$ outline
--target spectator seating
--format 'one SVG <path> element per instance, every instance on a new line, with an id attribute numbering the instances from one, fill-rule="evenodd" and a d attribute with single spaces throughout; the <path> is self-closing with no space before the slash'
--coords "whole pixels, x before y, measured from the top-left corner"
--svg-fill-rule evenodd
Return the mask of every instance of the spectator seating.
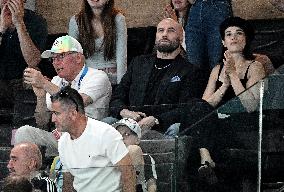
<path id="1" fill-rule="evenodd" d="M 158 186 L 165 191 L 169 190 L 171 186 L 182 186 L 189 174 L 184 171 L 187 160 L 190 156 L 192 137 L 186 137 L 171 140 L 141 140 L 141 146 L 143 151 L 152 155 L 156 161 L 158 174 Z M 32 116 L 36 102 L 35 97 L 31 90 L 27 90 L 27 92 L 19 94 L 19 98 L 20 106 L 14 109 L 10 109 L 5 107 L 0 107 L 0 170 L 0 180 L 7 175 L 8 170 L 5 168 L 9 158 L 11 131 L 15 125 L 30 124 L 34 123 Z M 251 20 L 256 32 L 256 38 L 252 45 L 254 52 L 267 55 L 271 60 L 275 69 L 284 63 L 284 19 L 275 19 L 273 20 Z M 155 31 L 156 27 L 144 27 L 140 28 L 128 28 L 128 65 L 131 59 L 137 55 L 151 53 L 154 47 Z M 239 162 L 237 158 L 243 157 L 250 162 L 255 162 L 255 147 L 254 150 L 232 149 L 225 150 L 223 154 L 224 158 L 230 157 L 224 166 L 236 166 L 235 162 Z M 273 177 L 279 173 L 279 167 L 274 165 L 280 165 L 283 160 L 283 155 L 276 151 L 267 153 L 268 156 L 264 158 L 266 168 L 271 171 L 265 173 L 270 177 L 266 182 L 274 181 Z M 275 111 L 268 111 L 264 115 L 264 119 L 266 126 L 283 127 L 283 121 L 279 122 L 280 117 L 283 112 L 275 113 Z M 266 133 L 266 137 L 279 138 L 270 143 L 265 141 L 266 145 L 277 147 L 282 146 L 278 144 L 284 141 L 280 137 L 283 136 L 283 130 L 273 130 Z M 39 66 L 41 70 L 47 77 L 52 78 L 55 74 L 52 64 L 47 60 L 43 59 Z M 239 138 L 247 143 L 247 145 L 255 145 L 257 141 L 256 133 L 242 132 L 238 133 Z M 50 48 L 54 39 L 65 34 L 50 34 L 47 43 L 46 47 Z M 230 123 L 243 122 L 247 114 L 243 116 L 239 113 L 239 118 L 229 122 Z M 162 164 L 167 164 L 173 168 L 171 169 L 164 168 Z M 249 128 L 251 124 L 246 124 L 243 128 Z M 249 156 L 247 152 L 251 152 Z M 188 186 L 187 182 L 184 186 Z M 223 171 L 221 164 L 220 168 Z"/>
<path id="2" fill-rule="evenodd" d="M 163 139 L 145 140 L 141 140 L 140 145 L 142 149 L 143 153 L 145 153 L 152 156 L 155 161 L 157 173 L 157 183 L 158 191 L 162 191 L 167 192 L 173 191 L 177 186 L 179 191 L 185 190 L 189 187 L 187 179 L 189 175 L 185 168 L 187 167 L 188 158 L 190 154 L 192 138 L 188 136 L 183 136 L 181 137 L 177 137 L 174 139 Z M 152 173 L 151 168 L 150 170 L 146 168 L 150 173 L 145 173 L 148 175 Z M 147 167 L 151 167 L 150 166 L 147 161 L 145 163 Z"/>

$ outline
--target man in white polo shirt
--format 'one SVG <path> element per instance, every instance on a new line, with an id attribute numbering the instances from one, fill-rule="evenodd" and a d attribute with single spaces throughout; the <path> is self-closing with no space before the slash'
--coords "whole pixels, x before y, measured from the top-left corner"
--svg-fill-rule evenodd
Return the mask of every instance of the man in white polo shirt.
<path id="1" fill-rule="evenodd" d="M 58 92 L 64 86 L 69 85 L 78 91 L 83 98 L 86 114 L 89 117 L 100 120 L 106 116 L 108 112 L 109 102 L 111 94 L 111 84 L 106 73 L 100 70 L 93 69 L 85 66 L 85 59 L 83 54 L 83 50 L 79 42 L 71 36 L 63 36 L 56 39 L 51 49 L 43 52 L 41 56 L 44 58 L 48 58 L 52 59 L 53 65 L 57 73 L 57 75 L 50 81 L 43 76 L 40 71 L 38 71 L 32 68 L 27 68 L 24 73 L 24 77 L 25 83 L 32 85 L 37 98 L 36 114 L 40 120 L 47 116 L 46 111 L 50 110 L 51 103 L 50 100 L 50 95 Z M 26 141 L 33 142 L 39 145 L 47 146 L 47 155 L 57 155 L 57 143 L 56 139 L 52 133 L 36 128 L 29 126 L 23 126 L 16 131 L 15 138 L 15 144 Z"/>

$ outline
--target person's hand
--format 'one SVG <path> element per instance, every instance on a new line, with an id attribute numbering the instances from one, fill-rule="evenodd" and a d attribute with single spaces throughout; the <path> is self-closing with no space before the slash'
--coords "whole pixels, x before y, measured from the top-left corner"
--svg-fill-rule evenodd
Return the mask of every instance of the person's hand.
<path id="1" fill-rule="evenodd" d="M 7 29 L 8 28 L 12 25 L 12 16 L 7 4 L 7 3 L 5 4 L 4 5 L 1 11 L 0 20 L 0 32 L 4 33 Z"/>
<path id="2" fill-rule="evenodd" d="M 45 77 L 41 74 L 41 72 L 33 68 L 26 68 L 24 71 L 24 82 L 33 86 L 34 87 L 39 88 L 43 88 L 44 82 L 46 81 Z"/>
<path id="3" fill-rule="evenodd" d="M 223 81 L 223 85 L 227 87 L 228 87 L 231 83 L 229 76 L 226 74 L 224 74 Z"/>
<path id="4" fill-rule="evenodd" d="M 156 118 L 152 116 L 147 116 L 149 117 L 146 117 L 140 120 L 138 123 L 143 131 L 143 129 L 146 130 L 151 129 L 156 123 Z"/>
<path id="5" fill-rule="evenodd" d="M 164 17 L 167 18 L 171 18 L 176 21 L 178 20 L 177 16 L 175 11 L 169 3 L 164 9 Z"/>
<path id="6" fill-rule="evenodd" d="M 157 190 L 156 180 L 154 178 L 150 178 L 147 182 L 147 186 L 148 192 L 156 192 Z"/>
<path id="7" fill-rule="evenodd" d="M 50 114 L 46 113 L 42 114 L 44 113 L 35 112 L 34 115 L 36 122 L 37 126 L 43 129 L 46 129 L 50 119 Z"/>
<path id="8" fill-rule="evenodd" d="M 146 114 L 142 112 L 139 112 L 131 111 L 127 109 L 122 109 L 120 113 L 121 117 L 126 118 L 130 118 L 138 122 L 139 121 L 143 118 L 146 117 Z"/>
<path id="9" fill-rule="evenodd" d="M 193 5 L 194 4 L 196 0 L 188 0 L 189 3 Z"/>
<path id="10" fill-rule="evenodd" d="M 21 0 L 10 0 L 7 5 L 8 5 L 8 7 L 12 15 L 12 21 L 15 26 L 18 27 L 19 25 L 24 23 L 23 19 L 24 17 L 24 8 L 23 1 Z"/>
<path id="11" fill-rule="evenodd" d="M 224 55 L 225 59 L 223 59 L 225 70 L 225 74 L 229 76 L 233 74 L 237 74 L 236 73 L 235 63 L 231 54 L 228 50 L 226 51 L 225 51 Z"/>

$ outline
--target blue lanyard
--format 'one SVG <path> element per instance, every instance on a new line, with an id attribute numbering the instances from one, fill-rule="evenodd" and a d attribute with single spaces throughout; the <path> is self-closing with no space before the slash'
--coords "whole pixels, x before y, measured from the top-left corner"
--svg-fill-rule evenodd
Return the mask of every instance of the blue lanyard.
<path id="1" fill-rule="evenodd" d="M 86 75 L 88 71 L 88 67 L 86 66 L 85 66 L 81 75 L 78 82 L 78 91 L 80 89 L 81 83 L 81 82 Z M 64 87 L 70 84 L 65 82 L 64 83 L 63 78 L 61 83 L 62 87 Z"/>
<path id="2" fill-rule="evenodd" d="M 79 79 L 78 86 L 78 91 L 80 89 L 81 83 L 81 82 L 87 73 L 88 72 L 88 68 L 89 67 L 85 66 L 83 71 Z"/>

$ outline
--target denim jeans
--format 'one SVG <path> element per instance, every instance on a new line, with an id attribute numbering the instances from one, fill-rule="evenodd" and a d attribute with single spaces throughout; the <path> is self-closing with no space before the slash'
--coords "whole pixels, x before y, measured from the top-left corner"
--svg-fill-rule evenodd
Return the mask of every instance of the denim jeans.
<path id="1" fill-rule="evenodd" d="M 171 139 L 178 135 L 180 126 L 180 123 L 175 123 L 171 125 L 164 134 L 164 137 L 167 139 Z"/>
<path id="2" fill-rule="evenodd" d="M 194 64 L 201 68 L 206 67 L 209 63 L 210 70 L 219 62 L 222 57 L 222 47 L 221 38 L 219 30 L 219 25 L 228 17 L 232 15 L 232 11 L 231 4 L 230 0 L 196 0 L 195 4 L 192 5 L 187 23 L 185 27 L 185 39 L 187 51 L 187 55 L 190 63 Z"/>

